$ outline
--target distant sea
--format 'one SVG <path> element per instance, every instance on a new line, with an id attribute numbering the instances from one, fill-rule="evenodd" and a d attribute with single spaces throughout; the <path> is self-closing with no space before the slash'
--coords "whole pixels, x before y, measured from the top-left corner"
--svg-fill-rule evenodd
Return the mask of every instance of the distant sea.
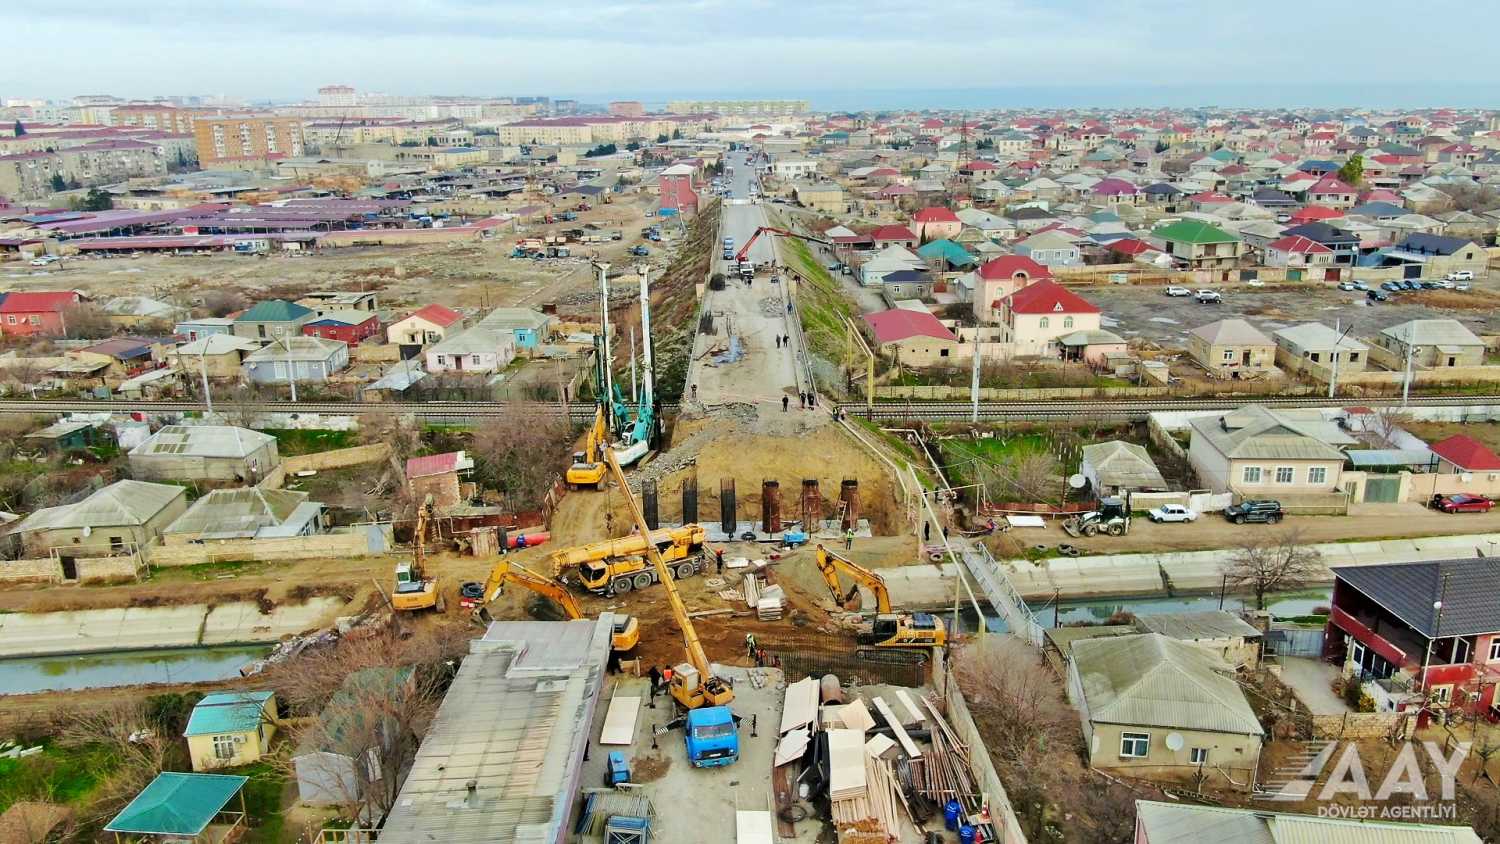
<path id="1" fill-rule="evenodd" d="M 1166 107 L 1179 109 L 1213 107 L 1236 108 L 1333 108 L 1356 107 L 1383 108 L 1500 108 L 1500 89 L 1492 85 L 1454 84 L 1287 84 L 1269 83 L 1256 85 L 1148 86 L 1026 86 L 961 89 L 775 90 L 753 91 L 613 92 L 558 96 L 588 103 L 602 103 L 618 99 L 640 100 L 650 108 L 664 108 L 667 102 L 678 99 L 807 99 L 815 111 L 945 110 L 980 109 L 1110 109 Z"/>

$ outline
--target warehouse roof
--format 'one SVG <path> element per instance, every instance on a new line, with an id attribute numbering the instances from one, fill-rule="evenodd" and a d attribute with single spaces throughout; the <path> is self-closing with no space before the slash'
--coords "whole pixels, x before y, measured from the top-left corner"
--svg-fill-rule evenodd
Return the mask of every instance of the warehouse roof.
<path id="1" fill-rule="evenodd" d="M 252 429 L 223 425 L 168 425 L 131 450 L 131 457 L 165 455 L 213 458 L 242 458 L 254 453 L 267 444 L 275 441 L 275 437 Z"/>
<path id="2" fill-rule="evenodd" d="M 1252 735 L 1263 735 L 1263 729 L 1233 677 L 1233 670 L 1218 656 L 1202 648 L 1155 633 L 1076 641 L 1071 648 L 1090 720 L 1103 723 L 1224 732 Z"/>

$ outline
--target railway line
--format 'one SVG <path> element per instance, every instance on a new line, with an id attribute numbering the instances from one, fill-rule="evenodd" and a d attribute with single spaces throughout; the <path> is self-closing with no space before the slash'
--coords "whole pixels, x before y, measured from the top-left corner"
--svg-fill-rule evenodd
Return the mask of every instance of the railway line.
<path id="1" fill-rule="evenodd" d="M 980 402 L 980 420 L 1045 421 L 1072 418 L 1141 419 L 1151 412 L 1225 410 L 1252 403 L 1281 408 L 1318 407 L 1348 403 L 1375 408 L 1403 406 L 1399 397 L 1379 398 L 1271 397 L 1236 397 L 1232 398 L 1121 400 L 1061 400 L 1018 402 Z M 523 407 L 528 414 L 553 417 L 565 411 L 558 403 L 472 402 L 309 402 L 267 401 L 232 405 L 235 412 L 337 415 L 343 416 L 382 411 L 410 414 L 429 422 L 460 424 L 470 420 L 503 415 Z M 34 413 L 38 414 L 115 412 L 172 413 L 203 411 L 204 405 L 198 401 L 43 399 L 0 400 L 0 413 Z M 869 408 L 864 404 L 851 402 L 835 405 L 843 415 L 878 422 L 887 422 L 917 419 L 934 422 L 963 422 L 972 418 L 972 406 L 967 402 L 939 401 L 886 401 Z M 1412 407 L 1465 407 L 1484 408 L 1500 406 L 1500 395 L 1476 396 L 1412 396 L 1405 404 Z M 566 406 L 567 415 L 572 422 L 585 423 L 593 418 L 594 404 L 574 401 Z M 662 406 L 665 416 L 679 412 L 677 403 Z"/>

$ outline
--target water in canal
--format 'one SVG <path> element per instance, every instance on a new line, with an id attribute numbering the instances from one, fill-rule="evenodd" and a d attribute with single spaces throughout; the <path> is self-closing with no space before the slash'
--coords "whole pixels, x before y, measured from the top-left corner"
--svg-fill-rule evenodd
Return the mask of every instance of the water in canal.
<path id="1" fill-rule="evenodd" d="M 1115 613 L 1123 611 L 1139 615 L 1179 612 L 1196 612 L 1220 609 L 1220 597 L 1215 594 L 1167 596 L 1139 596 L 1103 599 L 1064 600 L 1054 608 L 1050 601 L 1032 601 L 1029 605 L 1044 627 L 1074 623 L 1104 624 Z M 1282 593 L 1272 593 L 1267 596 L 1267 608 L 1274 617 L 1289 617 L 1311 615 L 1316 607 L 1328 607 L 1331 601 L 1331 589 L 1322 588 Z M 978 622 L 972 606 L 963 605 L 955 622 L 951 613 L 944 614 L 951 630 L 962 633 L 977 630 Z M 1222 609 L 1236 613 L 1253 604 L 1253 597 L 1230 594 L 1224 598 Z M 985 628 L 993 632 L 1004 632 L 1005 624 L 986 607 Z"/>
<path id="2" fill-rule="evenodd" d="M 151 650 L 4 659 L 0 661 L 0 694 L 17 694 L 53 690 L 69 690 L 153 683 L 184 683 L 225 679 L 236 676 L 243 665 L 268 653 L 270 646 L 224 646 L 218 647 Z"/>

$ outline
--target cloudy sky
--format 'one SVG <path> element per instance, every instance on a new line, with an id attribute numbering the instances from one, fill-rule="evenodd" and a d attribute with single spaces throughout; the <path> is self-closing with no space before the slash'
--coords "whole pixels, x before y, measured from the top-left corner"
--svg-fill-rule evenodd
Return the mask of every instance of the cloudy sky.
<path id="1" fill-rule="evenodd" d="M 1220 103 L 1230 105 L 1418 104 L 1495 105 L 1500 62 L 1494 51 L 1453 49 L 1465 21 L 1484 16 L 1475 4 L 1453 0 L 1341 0 L 1208 3 L 1179 0 L 553 0 L 396 0 L 6 0 L 0 3 L 0 33 L 5 33 L 0 97 L 109 93 L 133 97 L 172 94 L 222 94 L 254 100 L 310 99 L 318 85 L 340 83 L 392 94 L 551 95 L 600 101 L 617 96 L 659 100 L 676 95 L 810 96 L 821 108 L 941 104 L 1036 105 Z M 1406 40 L 1406 23 L 1420 8 L 1417 36 Z"/>

